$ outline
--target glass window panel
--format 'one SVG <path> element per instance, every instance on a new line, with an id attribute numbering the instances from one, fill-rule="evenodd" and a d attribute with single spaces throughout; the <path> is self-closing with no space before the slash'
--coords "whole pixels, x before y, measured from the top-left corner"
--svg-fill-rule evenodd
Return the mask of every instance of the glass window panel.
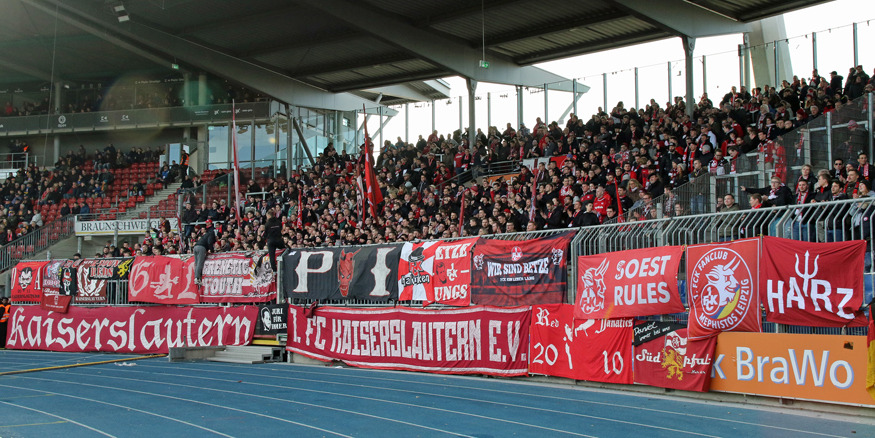
<path id="1" fill-rule="evenodd" d="M 224 168 L 228 168 L 229 156 L 229 126 L 225 125 L 212 125 L 207 127 L 208 144 L 209 146 L 208 162 L 210 165 L 210 169 Z"/>

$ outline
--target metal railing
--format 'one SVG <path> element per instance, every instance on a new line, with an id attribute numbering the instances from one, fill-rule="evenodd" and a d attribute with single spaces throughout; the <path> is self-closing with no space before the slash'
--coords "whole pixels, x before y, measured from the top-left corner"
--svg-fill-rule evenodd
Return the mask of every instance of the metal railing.
<path id="1" fill-rule="evenodd" d="M 74 227 L 74 215 L 68 215 L 45 224 L 43 226 L 0 247 L 0 272 L 4 271 L 10 268 L 25 257 L 46 249 L 61 240 L 72 235 Z"/>

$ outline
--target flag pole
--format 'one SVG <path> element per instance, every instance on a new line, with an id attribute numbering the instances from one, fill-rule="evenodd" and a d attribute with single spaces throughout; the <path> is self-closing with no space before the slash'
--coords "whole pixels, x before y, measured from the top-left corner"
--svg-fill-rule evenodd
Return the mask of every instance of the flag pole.
<path id="1" fill-rule="evenodd" d="M 238 228 L 241 226 L 240 207 L 240 201 L 239 178 L 240 170 L 238 156 L 238 147 L 236 137 L 237 130 L 236 125 L 236 105 L 234 100 L 232 100 L 232 143 L 234 163 L 234 181 L 235 203 L 235 215 Z"/>

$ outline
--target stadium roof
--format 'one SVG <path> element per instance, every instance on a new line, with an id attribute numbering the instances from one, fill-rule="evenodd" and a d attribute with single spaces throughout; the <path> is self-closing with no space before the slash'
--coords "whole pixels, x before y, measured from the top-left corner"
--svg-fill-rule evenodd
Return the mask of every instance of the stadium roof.
<path id="1" fill-rule="evenodd" d="M 700 37 L 745 31 L 748 22 L 829 0 L 422 0 L 324 0 L 302 1 L 274 0 L 3 0 L 0 10 L 0 84 L 56 78 L 73 81 L 116 76 L 133 70 L 171 70 L 171 63 L 191 72 L 206 71 L 241 83 L 284 101 L 316 107 L 344 106 L 356 99 L 337 100 L 323 95 L 350 92 L 365 100 L 382 93 L 384 104 L 444 97 L 447 90 L 441 82 L 422 82 L 459 74 L 479 81 L 523 85 L 538 85 L 564 80 L 531 64 L 681 35 Z M 393 85 L 396 94 L 384 93 L 379 87 Z M 484 54 L 491 67 L 484 69 L 478 65 Z"/>

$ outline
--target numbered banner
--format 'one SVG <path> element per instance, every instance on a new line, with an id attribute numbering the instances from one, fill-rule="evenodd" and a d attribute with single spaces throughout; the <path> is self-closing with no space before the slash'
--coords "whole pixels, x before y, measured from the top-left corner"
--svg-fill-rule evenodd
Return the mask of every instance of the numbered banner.
<path id="1" fill-rule="evenodd" d="M 190 256 L 167 257 L 163 256 L 144 256 L 135 258 L 130 276 L 128 301 L 133 302 L 146 302 L 164 304 L 196 304 L 200 301 L 194 280 L 194 258 Z"/>
<path id="2" fill-rule="evenodd" d="M 577 380 L 584 380 L 611 383 L 631 384 L 633 380 L 632 361 L 633 319 L 595 320 L 574 320 L 574 306 L 567 304 L 546 305 L 533 306 L 529 363 L 530 373 L 564 377 Z"/>
<path id="3" fill-rule="evenodd" d="M 604 319 L 667 314 L 683 312 L 684 306 L 679 295 L 677 282 L 678 272 L 683 252 L 683 246 L 667 246 L 614 252 L 597 255 L 578 257 L 577 305 L 575 307 L 575 319 Z"/>
<path id="4" fill-rule="evenodd" d="M 494 305 L 503 306 L 560 303 L 564 302 L 567 289 L 567 262 L 569 245 L 574 235 L 572 231 L 542 238 L 523 241 L 509 241 L 484 239 L 475 246 L 473 253 L 472 298 L 473 302 L 479 305 Z"/>
<path id="5" fill-rule="evenodd" d="M 763 237 L 763 251 L 761 280 L 761 298 L 766 308 L 767 321 L 786 324 L 823 327 L 863 326 L 867 323 L 865 314 L 860 310 L 863 305 L 864 286 L 863 275 L 866 242 L 861 240 L 826 243 L 812 243 L 773 237 Z"/>
<path id="6" fill-rule="evenodd" d="M 398 277 L 399 300 L 405 301 L 410 300 L 422 301 L 423 306 L 435 303 L 457 306 L 470 306 L 471 298 L 469 289 L 471 282 L 471 255 L 472 247 L 479 239 L 473 238 L 448 242 L 432 241 L 403 244 L 400 254 Z"/>
<path id="7" fill-rule="evenodd" d="M 444 310 L 428 310 L 404 308 L 372 308 L 366 309 L 319 307 L 309 318 L 302 307 L 292 306 L 289 310 L 287 350 L 323 361 L 338 360 L 353 366 L 369 368 L 417 371 L 451 374 L 482 374 L 504 376 L 519 376 L 527 374 L 527 359 L 526 344 L 529 338 L 530 311 L 528 307 L 499 308 L 493 307 L 473 307 Z"/>
<path id="8" fill-rule="evenodd" d="M 713 336 L 726 331 L 739 331 L 758 332 L 762 330 L 758 288 L 760 249 L 760 238 L 755 238 L 723 243 L 696 245 L 687 247 L 686 263 L 690 306 L 688 339 L 697 340 Z"/>

